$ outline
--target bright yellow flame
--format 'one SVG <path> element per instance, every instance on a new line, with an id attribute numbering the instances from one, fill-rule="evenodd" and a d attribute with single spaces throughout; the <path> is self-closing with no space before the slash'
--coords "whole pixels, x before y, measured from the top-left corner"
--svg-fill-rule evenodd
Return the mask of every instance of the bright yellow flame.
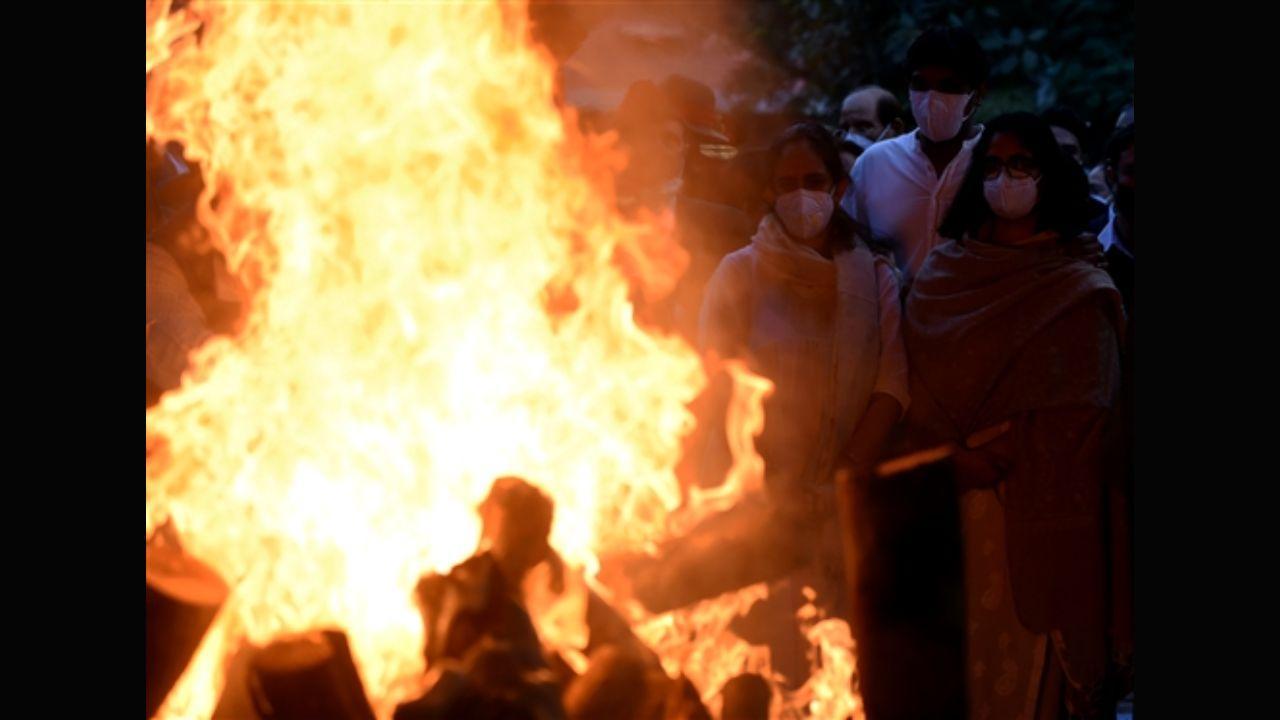
<path id="1" fill-rule="evenodd" d="M 805 628 L 805 635 L 812 644 L 812 675 L 792 699 L 793 706 L 807 708 L 809 717 L 866 720 L 860 694 L 850 687 L 855 682 L 856 670 L 855 644 L 848 623 L 838 618 L 824 618 L 815 606 L 807 603 L 797 614 Z"/>
<path id="2" fill-rule="evenodd" d="M 423 671 L 421 621 L 409 597 L 424 571 L 443 571 L 473 552 L 480 525 L 474 509 L 495 477 L 515 473 L 540 485 L 557 504 L 552 543 L 570 563 L 593 574 L 598 551 L 641 548 L 663 534 L 681 498 L 674 471 L 692 417 L 686 406 L 706 382 L 697 355 L 678 339 L 644 332 L 634 323 L 628 277 L 647 295 L 667 291 L 687 261 L 670 236 L 670 216 L 626 223 L 613 209 L 612 178 L 625 161 L 610 138 L 580 136 L 574 115 L 554 104 L 554 61 L 531 41 L 523 4 L 476 3 L 198 3 L 180 16 L 167 14 L 167 3 L 149 4 L 147 128 L 160 141 L 178 140 L 206 174 L 198 218 L 254 300 L 236 337 L 213 340 L 194 354 L 184 385 L 147 414 L 147 531 L 171 516 L 191 552 L 217 569 L 234 586 L 232 597 L 161 714 L 167 717 L 210 717 L 228 656 L 242 640 L 264 644 L 280 633 L 333 625 L 347 631 L 367 689 L 382 717 L 416 688 Z M 738 410 L 736 438 L 747 437 L 731 496 L 751 487 L 760 472 L 750 440 L 763 386 L 758 383 L 739 402 L 755 402 L 755 413 Z M 717 627 L 742 608 L 728 600 L 704 612 Z M 581 630 L 557 615 L 541 623 L 577 637 Z M 716 655 L 698 655 L 710 683 Z M 665 656 L 689 658 L 688 649 L 666 648 Z M 725 498 L 703 498 L 698 506 L 723 506 Z M 189 35 L 196 22 L 204 22 L 198 43 Z"/>
<path id="3" fill-rule="evenodd" d="M 643 622 L 636 627 L 636 633 L 662 657 L 664 668 L 670 675 L 684 674 L 700 689 L 704 702 L 711 704 L 716 702 L 719 691 L 728 680 L 741 673 L 758 673 L 773 680 L 770 664 L 770 653 L 767 647 L 751 645 L 730 632 L 729 625 L 735 617 L 745 614 L 754 603 L 768 596 L 767 585 L 759 583 L 689 607 L 669 612 Z"/>

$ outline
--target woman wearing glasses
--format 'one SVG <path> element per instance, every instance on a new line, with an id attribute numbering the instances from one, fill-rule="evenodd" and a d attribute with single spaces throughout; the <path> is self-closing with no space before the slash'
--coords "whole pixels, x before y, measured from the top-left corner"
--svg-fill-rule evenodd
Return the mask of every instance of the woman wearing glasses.
<path id="1" fill-rule="evenodd" d="M 966 593 L 966 692 L 970 717 L 1058 717 L 1064 708 L 1088 718 L 1114 712 L 1116 664 L 1127 665 L 1127 602 L 1120 600 L 1127 571 L 1108 538 L 1125 537 L 1110 526 L 1125 516 L 1103 463 L 1104 438 L 1118 390 L 1120 341 L 1124 319 L 1119 295 L 1105 271 L 1073 255 L 1068 249 L 1089 220 L 1088 185 L 1082 171 L 1061 152 L 1048 125 L 1031 113 L 1011 113 L 990 121 L 973 150 L 973 161 L 939 232 L 946 240 L 926 259 L 906 301 L 904 334 L 910 362 L 912 408 L 906 427 L 919 443 L 960 442 L 966 448 L 953 459 L 960 499 Z"/>

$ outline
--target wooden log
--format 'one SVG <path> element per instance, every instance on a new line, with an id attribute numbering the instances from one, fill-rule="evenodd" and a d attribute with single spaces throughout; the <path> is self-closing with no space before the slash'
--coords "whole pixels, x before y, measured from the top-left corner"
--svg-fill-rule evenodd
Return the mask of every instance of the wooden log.
<path id="1" fill-rule="evenodd" d="M 800 527 L 774 510 L 768 503 L 756 499 L 745 501 L 718 515 L 708 518 L 684 536 L 668 542 L 655 557 L 626 558 L 622 572 L 629 577 L 636 597 L 650 612 L 659 613 L 682 607 L 760 582 L 776 580 L 799 568 L 811 558 L 814 548 L 805 527 Z"/>
<path id="2" fill-rule="evenodd" d="M 919 464 L 888 479 L 857 473 L 838 478 L 839 504 L 845 543 L 846 577 L 851 605 L 848 617 L 858 653 L 858 685 L 867 717 L 959 717 L 964 715 L 964 590 L 963 565 L 956 539 L 960 537 L 957 487 L 951 458 L 939 462 Z"/>
<path id="3" fill-rule="evenodd" d="M 456 566 L 447 575 L 429 574 L 420 580 L 415 592 L 416 600 L 423 617 L 425 633 L 424 655 L 429 667 L 445 659 L 462 660 L 479 643 L 487 637 L 511 644 L 518 650 L 523 666 L 529 669 L 546 667 L 537 633 L 527 613 L 508 590 L 507 582 L 492 554 L 487 552 L 472 557 Z"/>
<path id="4" fill-rule="evenodd" d="M 467 677 L 463 668 L 455 662 L 446 661 L 433 668 L 428 677 L 427 691 L 419 698 L 400 704 L 393 715 L 393 720 L 447 720 L 454 717 L 465 717 L 480 703 L 480 693 L 473 682 Z"/>
<path id="5" fill-rule="evenodd" d="M 255 708 L 263 720 L 374 720 L 374 716 L 365 694 L 344 633 L 337 631 L 323 631 L 279 639 L 256 653 L 250 663 L 249 685 Z"/>
<path id="6" fill-rule="evenodd" d="M 419 698 L 399 705 L 393 716 L 394 720 L 565 720 L 559 686 L 547 670 L 528 671 L 509 646 L 486 639 L 472 649 L 465 661 L 445 660 L 429 671 L 427 692 Z"/>
<path id="7" fill-rule="evenodd" d="M 146 560 L 146 673 L 147 718 L 154 715 L 186 668 L 228 594 L 228 586 L 211 568 L 186 554 L 173 542 L 155 541 L 147 543 Z"/>
<path id="8" fill-rule="evenodd" d="M 257 716 L 249 690 L 250 662 L 261 648 L 242 640 L 232 655 L 225 672 L 225 681 L 221 695 L 210 720 L 257 720 Z"/>

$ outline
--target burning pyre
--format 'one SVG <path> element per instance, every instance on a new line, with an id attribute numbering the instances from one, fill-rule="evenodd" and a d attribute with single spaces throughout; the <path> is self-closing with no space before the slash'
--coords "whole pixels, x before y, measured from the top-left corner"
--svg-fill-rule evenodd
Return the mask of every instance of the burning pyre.
<path id="1" fill-rule="evenodd" d="M 207 186 L 198 203 L 199 224 L 253 298 L 236 335 L 212 340 L 195 354 L 182 386 L 147 413 L 147 535 L 172 522 L 185 552 L 207 564 L 230 586 L 193 659 L 158 713 L 163 717 L 211 718 L 246 647 L 266 648 L 250 664 L 257 693 L 288 699 L 290 691 L 262 680 L 283 667 L 327 667 L 357 678 L 374 714 L 385 719 L 447 693 L 464 698 L 489 671 L 542 698 L 554 684 L 549 707 L 595 702 L 618 676 L 636 678 L 665 711 L 694 713 L 744 670 L 770 675 L 767 653 L 733 636 L 727 623 L 766 591 L 761 583 L 658 617 L 596 582 L 602 555 L 653 552 L 658 542 L 759 485 L 760 462 L 751 445 L 767 383 L 733 366 L 738 388 L 728 430 L 736 461 L 727 483 L 711 493 L 683 491 L 674 471 L 694 419 L 687 407 L 707 382 L 699 356 L 682 340 L 637 327 L 633 306 L 669 292 L 685 261 L 666 216 L 626 221 L 614 209 L 612 179 L 627 161 L 612 138 L 582 135 L 572 110 L 556 106 L 554 61 L 531 37 L 522 3 L 197 3 L 171 14 L 168 2 L 148 3 L 147 137 L 179 142 L 203 170 Z M 476 512 L 497 476 L 532 478 L 555 510 L 548 538 L 514 561 Z M 451 654 L 435 646 L 433 631 L 467 617 L 431 607 L 453 591 L 452 610 L 513 596 L 533 629 L 536 651 L 501 633 Z M 836 713 L 856 713 L 857 698 L 848 691 L 851 640 L 817 622 L 813 642 L 830 657 L 790 707 L 823 702 Z"/>

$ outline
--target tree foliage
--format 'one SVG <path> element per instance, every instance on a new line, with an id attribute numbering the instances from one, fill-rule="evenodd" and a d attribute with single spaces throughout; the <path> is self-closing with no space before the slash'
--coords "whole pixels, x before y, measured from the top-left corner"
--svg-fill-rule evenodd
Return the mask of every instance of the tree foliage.
<path id="1" fill-rule="evenodd" d="M 841 97 L 855 87 L 874 82 L 906 99 L 905 55 L 911 42 L 924 28 L 937 23 L 962 26 L 973 32 L 991 59 L 990 92 L 978 119 L 1015 109 L 1042 111 L 1059 104 L 1070 107 L 1105 134 L 1114 124 L 1119 110 L 1133 96 L 1134 0 L 1000 0 L 976 3 L 959 0 L 750 0 L 741 17 L 747 37 L 759 60 L 742 68 L 733 79 L 732 90 L 756 98 L 784 87 L 793 95 L 791 109 L 835 122 Z"/>

